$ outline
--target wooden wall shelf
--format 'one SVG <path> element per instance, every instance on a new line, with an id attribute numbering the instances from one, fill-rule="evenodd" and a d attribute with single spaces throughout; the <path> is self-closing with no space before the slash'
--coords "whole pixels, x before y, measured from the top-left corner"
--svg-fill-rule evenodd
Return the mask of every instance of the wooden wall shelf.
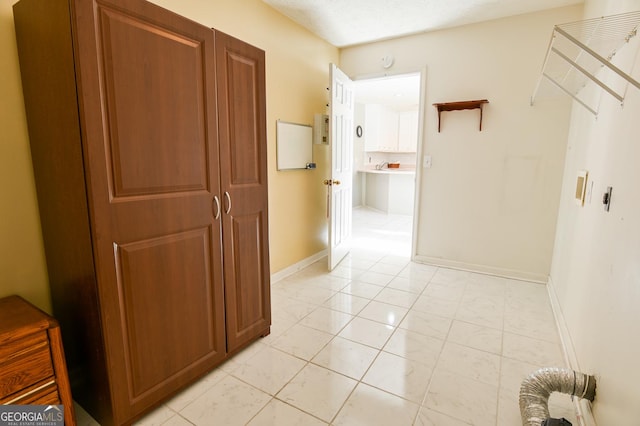
<path id="1" fill-rule="evenodd" d="M 434 103 L 433 105 L 437 108 L 438 112 L 438 132 L 440 132 L 441 128 L 440 124 L 441 120 L 441 112 L 444 111 L 469 110 L 470 109 L 480 109 L 480 120 L 479 131 L 482 131 L 482 121 L 483 105 L 489 102 L 486 98 L 481 100 L 459 101 L 454 102 L 440 103 Z"/>

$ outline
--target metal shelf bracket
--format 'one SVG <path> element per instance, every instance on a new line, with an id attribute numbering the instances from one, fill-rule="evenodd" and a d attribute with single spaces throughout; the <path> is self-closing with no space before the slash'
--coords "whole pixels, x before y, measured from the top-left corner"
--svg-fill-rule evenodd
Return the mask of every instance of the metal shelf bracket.
<path id="1" fill-rule="evenodd" d="M 640 83 L 618 66 L 611 63 L 616 53 L 636 36 L 640 27 L 640 11 L 557 25 L 554 27 L 541 74 L 531 98 L 531 106 L 540 94 L 544 82 L 550 82 L 551 86 L 559 89 L 570 96 L 596 116 L 598 112 L 598 93 L 586 88 L 593 83 L 623 104 L 628 84 L 640 89 Z"/>

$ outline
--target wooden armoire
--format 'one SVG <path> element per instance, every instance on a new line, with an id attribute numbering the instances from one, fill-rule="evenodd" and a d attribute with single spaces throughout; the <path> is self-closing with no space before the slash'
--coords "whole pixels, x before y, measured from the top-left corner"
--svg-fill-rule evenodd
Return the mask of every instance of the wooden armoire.
<path id="1" fill-rule="evenodd" d="M 265 87 L 265 52 L 144 0 L 20 0 L 13 9 L 32 156 L 54 313 L 61 325 L 74 398 L 103 425 L 129 424 L 251 342 L 269 333 L 271 320 L 268 246 Z"/>

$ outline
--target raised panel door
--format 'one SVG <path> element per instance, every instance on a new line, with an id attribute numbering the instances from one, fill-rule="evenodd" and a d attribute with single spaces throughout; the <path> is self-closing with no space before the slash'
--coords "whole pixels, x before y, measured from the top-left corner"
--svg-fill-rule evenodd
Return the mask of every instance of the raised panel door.
<path id="1" fill-rule="evenodd" d="M 332 271 L 351 250 L 352 230 L 352 193 L 354 118 L 355 101 L 354 82 L 332 62 L 329 66 L 330 90 L 330 106 L 329 110 L 330 128 L 330 143 L 331 151 L 330 156 L 331 170 L 328 201 L 329 218 L 328 223 L 328 269 Z"/>
<path id="2" fill-rule="evenodd" d="M 225 34 L 216 31 L 216 59 L 218 91 L 221 188 L 223 195 L 222 205 L 227 343 L 228 350 L 233 351 L 259 335 L 267 335 L 271 323 L 269 259 L 268 250 L 268 206 L 267 197 L 265 83 L 265 60 L 263 51 Z"/>

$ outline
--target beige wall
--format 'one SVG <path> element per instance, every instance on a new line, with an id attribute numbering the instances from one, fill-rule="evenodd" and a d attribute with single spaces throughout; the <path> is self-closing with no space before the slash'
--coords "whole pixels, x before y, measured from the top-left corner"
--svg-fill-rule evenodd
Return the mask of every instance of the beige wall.
<path id="1" fill-rule="evenodd" d="M 420 192 L 416 259 L 432 263 L 542 281 L 546 281 L 550 267 L 568 126 L 570 103 L 564 99 L 530 107 L 529 102 L 539 74 L 553 25 L 581 18 L 582 6 L 574 6 L 460 27 L 345 49 L 341 53 L 341 68 L 352 77 L 382 73 L 381 58 L 389 54 L 396 58 L 390 73 L 412 72 L 427 67 L 426 102 L 423 154 L 432 156 L 432 168 L 422 170 L 418 177 Z M 437 133 L 437 113 L 432 103 L 484 98 L 490 102 L 484 109 L 483 130 L 478 132 L 479 110 L 442 113 L 442 133 Z"/>
<path id="2" fill-rule="evenodd" d="M 316 171 L 276 172 L 276 147 L 275 124 L 277 119 L 312 124 L 314 113 L 325 111 L 329 63 L 338 61 L 338 50 L 278 13 L 259 0 L 186 0 L 178 2 L 169 0 L 157 0 L 153 2 L 175 12 L 244 40 L 266 51 L 267 107 L 271 269 L 273 273 L 326 249 L 324 234 L 326 229 L 323 180 L 326 170 L 326 146 L 314 147 L 314 158 L 320 165 Z M 0 0 L 0 76 L 0 138 L 0 174 L 3 190 L 0 202 L 0 296 L 17 293 L 46 310 L 50 309 L 48 288 L 28 142 L 11 7 L 15 0 Z"/>
<path id="3" fill-rule="evenodd" d="M 640 369 L 637 364 L 640 357 L 640 194 L 637 186 L 640 181 L 640 139 L 640 90 L 629 85 L 623 109 L 613 97 L 603 93 L 597 120 L 579 104 L 573 107 L 566 159 L 565 173 L 550 282 L 550 293 L 555 302 L 564 342 L 573 367 L 597 377 L 597 396 L 593 407 L 596 420 L 601 425 L 636 426 L 640 418 Z M 640 1 L 604 0 L 586 0 L 585 19 L 640 10 Z M 626 71 L 633 70 L 632 76 L 640 82 L 640 57 L 636 56 L 640 45 L 638 35 L 614 57 L 614 63 Z M 572 199 L 578 170 L 588 170 L 593 189 L 584 206 L 579 208 Z M 607 186 L 613 186 L 611 209 L 608 213 L 604 211 L 601 200 Z"/>
<path id="4" fill-rule="evenodd" d="M 314 146 L 314 159 L 318 164 L 318 169 L 311 171 L 276 171 L 276 119 L 313 125 L 313 113 L 324 113 L 327 100 L 329 62 L 339 62 L 338 49 L 320 39 L 268 6 L 260 0 L 190 0 L 177 2 L 173 0 L 152 0 L 157 4 L 196 21 L 234 36 L 265 50 L 267 63 L 266 74 L 268 141 L 270 246 L 271 272 L 275 273 L 295 263 L 326 249 L 325 188 L 321 183 L 328 171 L 327 162 L 328 146 Z"/>
<path id="5" fill-rule="evenodd" d="M 1 184 L 0 203 L 0 297 L 11 294 L 18 294 L 45 310 L 49 310 L 50 306 L 46 267 L 43 248 L 31 161 L 17 55 L 17 49 L 13 23 L 12 0 L 0 0 L 0 99 L 0 180 Z"/>

